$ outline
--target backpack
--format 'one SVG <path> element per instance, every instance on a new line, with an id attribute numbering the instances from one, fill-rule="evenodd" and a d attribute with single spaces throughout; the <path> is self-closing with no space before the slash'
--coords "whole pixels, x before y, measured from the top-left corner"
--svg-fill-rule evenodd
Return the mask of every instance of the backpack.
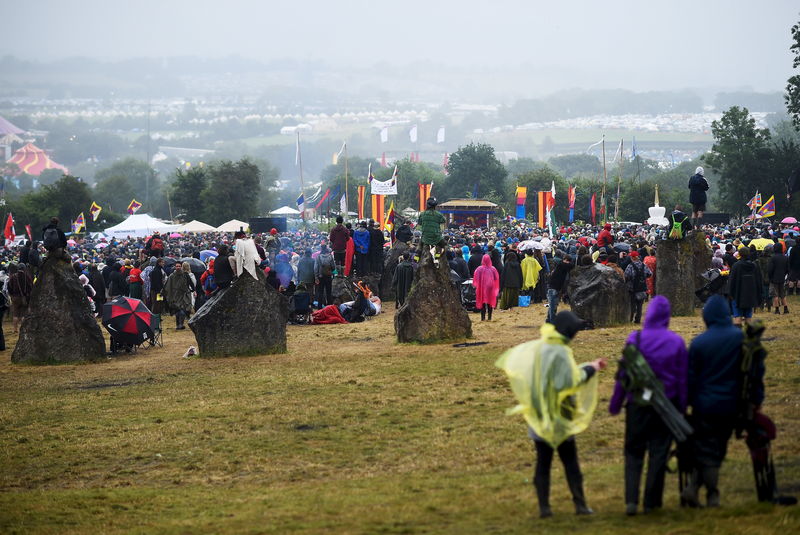
<path id="1" fill-rule="evenodd" d="M 61 242 L 59 234 L 58 229 L 54 228 L 48 228 L 44 231 L 43 238 L 43 245 L 46 249 L 50 250 L 55 249 L 61 247 Z"/>
<path id="2" fill-rule="evenodd" d="M 635 273 L 632 283 L 632 290 L 635 292 L 647 292 L 647 286 L 645 280 L 645 272 L 644 265 L 637 267 L 636 262 L 632 263 L 633 269 Z"/>
<path id="3" fill-rule="evenodd" d="M 680 221 L 675 220 L 673 215 L 673 222 L 671 230 L 668 235 L 668 238 L 674 240 L 679 240 L 684 237 L 683 228 L 682 226 L 685 219 Z"/>
<path id="4" fill-rule="evenodd" d="M 163 250 L 164 246 L 163 247 L 163 242 L 160 238 L 154 237 L 151 241 L 151 250 Z"/>
<path id="5" fill-rule="evenodd" d="M 321 263 L 320 271 L 322 276 L 327 277 L 328 277 L 332 276 L 333 272 L 330 262 L 326 261 Z"/>
<path id="6" fill-rule="evenodd" d="M 203 289 L 207 292 L 212 292 L 216 290 L 217 286 L 214 275 L 211 273 L 209 273 L 206 278 L 203 284 Z"/>

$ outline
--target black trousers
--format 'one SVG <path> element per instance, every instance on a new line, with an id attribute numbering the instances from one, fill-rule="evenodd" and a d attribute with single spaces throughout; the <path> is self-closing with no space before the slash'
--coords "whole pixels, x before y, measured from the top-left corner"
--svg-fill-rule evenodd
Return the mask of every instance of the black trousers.
<path id="1" fill-rule="evenodd" d="M 727 446 L 736 422 L 734 415 L 692 414 L 690 421 L 694 431 L 690 441 L 694 467 L 700 470 L 704 468 L 719 468 L 727 453 Z"/>
<path id="2" fill-rule="evenodd" d="M 629 292 L 630 299 L 631 315 L 631 321 L 636 323 L 640 323 L 641 321 L 643 301 L 636 299 L 636 293 Z"/>
<path id="3" fill-rule="evenodd" d="M 564 467 L 567 482 L 576 504 L 585 504 L 585 499 L 583 494 L 582 477 L 578 460 L 576 443 L 574 437 L 571 437 L 558 446 L 557 451 Z M 549 504 L 550 475 L 553 456 L 555 450 L 548 444 L 539 440 L 534 440 L 537 456 L 533 483 L 537 491 L 540 505 Z"/>
<path id="4" fill-rule="evenodd" d="M 369 259 L 368 254 L 364 253 L 356 253 L 356 271 L 359 276 L 364 276 L 368 274 L 369 264 Z"/>
<path id="5" fill-rule="evenodd" d="M 647 510 L 662 507 L 665 475 L 670 448 L 673 438 L 669 430 L 652 406 L 639 406 L 629 402 L 626 408 L 625 435 L 625 504 L 638 504 L 641 475 L 643 471 L 645 452 L 648 456 L 648 466 L 645 484 L 643 505 Z"/>
<path id="6" fill-rule="evenodd" d="M 338 270 L 340 271 L 340 276 L 343 275 L 343 268 L 345 264 L 346 254 L 345 249 L 340 251 L 333 251 L 334 260 Z"/>
<path id="7" fill-rule="evenodd" d="M 332 295 L 332 276 L 320 276 L 317 288 L 317 300 L 320 308 L 333 303 Z"/>

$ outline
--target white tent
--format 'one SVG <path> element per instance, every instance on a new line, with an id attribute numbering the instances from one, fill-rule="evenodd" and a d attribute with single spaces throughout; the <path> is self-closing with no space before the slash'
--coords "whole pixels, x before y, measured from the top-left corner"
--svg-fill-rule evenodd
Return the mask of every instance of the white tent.
<path id="1" fill-rule="evenodd" d="M 219 226 L 216 230 L 220 232 L 235 232 L 241 229 L 248 229 L 250 224 L 234 219 L 233 219 Z"/>
<path id="2" fill-rule="evenodd" d="M 300 216 L 301 212 L 288 206 L 284 206 L 268 213 L 271 215 L 280 216 Z"/>
<path id="3" fill-rule="evenodd" d="M 178 227 L 178 225 L 164 222 L 147 214 L 133 214 L 117 225 L 105 229 L 105 234 L 113 237 L 124 238 L 128 236 L 137 237 L 144 237 L 149 235 L 156 231 L 163 233 L 174 232 Z"/>
<path id="4" fill-rule="evenodd" d="M 204 223 L 197 220 L 193 220 L 178 227 L 177 232 L 184 233 L 196 233 L 211 232 L 216 231 L 216 228 L 210 225 Z"/>

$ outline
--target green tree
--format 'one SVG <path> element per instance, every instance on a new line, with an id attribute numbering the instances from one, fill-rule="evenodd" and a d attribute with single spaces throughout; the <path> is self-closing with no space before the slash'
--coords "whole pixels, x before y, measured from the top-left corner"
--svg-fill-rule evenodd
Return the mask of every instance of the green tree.
<path id="1" fill-rule="evenodd" d="M 70 175 L 65 175 L 53 184 L 44 186 L 37 191 L 31 192 L 8 204 L 9 211 L 15 214 L 15 219 L 18 223 L 16 232 L 21 232 L 20 226 L 30 224 L 36 237 L 39 229 L 43 228 L 52 216 L 57 216 L 61 221 L 62 229 L 69 230 L 69 225 L 82 211 L 87 219 L 87 224 L 91 226 L 88 210 L 91 204 L 91 196 L 89 187 L 78 178 Z"/>
<path id="2" fill-rule="evenodd" d="M 188 170 L 176 169 L 170 189 L 170 201 L 172 205 L 174 215 L 179 216 L 186 221 L 199 220 L 206 215 L 206 206 L 201 193 L 205 191 L 210 182 L 206 167 L 196 167 Z"/>
<path id="3" fill-rule="evenodd" d="M 509 177 L 516 177 L 525 173 L 546 167 L 547 165 L 545 162 L 537 161 L 531 158 L 521 158 L 510 160 L 506 166 Z"/>
<path id="4" fill-rule="evenodd" d="M 94 190 L 95 201 L 106 210 L 122 214 L 126 213 L 126 209 L 131 201 L 136 195 L 127 178 L 123 175 L 112 175 L 103 179 L 96 183 Z M 149 210 L 145 207 L 145 211 Z"/>
<path id="5" fill-rule="evenodd" d="M 800 74 L 796 74 L 789 78 L 787 82 L 785 99 L 788 112 L 792 118 L 795 127 L 800 131 Z M 791 33 L 793 42 L 789 49 L 794 55 L 792 66 L 796 70 L 800 65 L 800 22 L 791 27 Z"/>
<path id="6" fill-rule="evenodd" d="M 104 169 L 98 170 L 95 175 L 95 179 L 98 183 L 110 177 L 124 177 L 132 189 L 134 198 L 143 203 L 143 211 L 150 211 L 152 208 L 151 203 L 155 198 L 159 191 L 160 184 L 157 175 L 150 165 L 143 161 L 132 158 L 125 158 Z M 130 203 L 130 199 L 126 202 Z"/>
<path id="7" fill-rule="evenodd" d="M 478 187 L 478 196 L 482 198 L 496 198 L 501 201 L 505 196 L 505 179 L 507 175 L 506 169 L 496 157 L 492 146 L 482 143 L 469 143 L 450 155 L 447 167 L 448 174 L 444 186 L 443 196 L 449 198 L 463 198 L 473 193 L 476 183 Z"/>
<path id="8" fill-rule="evenodd" d="M 279 207 L 277 204 L 278 190 L 278 181 L 280 177 L 280 169 L 273 165 L 268 161 L 263 159 L 254 160 L 259 170 L 260 182 L 260 192 L 258 206 L 259 215 L 265 215 L 270 211 Z"/>
<path id="9" fill-rule="evenodd" d="M 770 174 L 771 153 L 768 143 L 770 139 L 770 130 L 756 128 L 755 119 L 751 117 L 747 109 L 734 106 L 725 112 L 720 120 L 712 122 L 712 131 L 715 141 L 710 152 L 703 157 L 710 167 L 722 175 L 718 187 L 720 208 L 730 213 L 743 214 L 746 210 L 745 205 L 758 188 L 767 197 L 775 193 L 780 193 L 780 180 L 776 180 Z"/>
<path id="10" fill-rule="evenodd" d="M 251 217 L 258 215 L 258 203 L 260 192 L 260 174 L 258 166 L 249 159 L 245 158 L 235 162 L 228 160 L 215 162 L 207 166 L 210 180 L 208 185 L 202 192 L 200 198 L 205 207 L 204 222 L 217 226 L 224 222 L 234 218 L 246 221 Z"/>
<path id="11" fill-rule="evenodd" d="M 39 185 L 49 185 L 53 184 L 59 180 L 60 178 L 64 176 L 64 172 L 59 169 L 45 169 L 39 176 L 37 180 Z"/>

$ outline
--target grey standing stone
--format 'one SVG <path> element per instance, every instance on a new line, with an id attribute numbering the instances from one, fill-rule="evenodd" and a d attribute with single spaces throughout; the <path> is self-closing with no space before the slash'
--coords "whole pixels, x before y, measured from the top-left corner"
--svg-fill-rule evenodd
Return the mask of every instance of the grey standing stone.
<path id="1" fill-rule="evenodd" d="M 460 296 L 450 279 L 450 269 L 443 254 L 437 267 L 429 254 L 424 254 L 405 304 L 395 312 L 394 324 L 398 342 L 405 343 L 413 342 L 428 344 L 451 341 L 461 341 L 472 336 L 471 321 L 468 314 L 461 304 Z"/>
<path id="2" fill-rule="evenodd" d="M 664 240 L 657 243 L 657 254 L 655 290 L 656 294 L 665 296 L 670 302 L 673 316 L 694 316 L 696 306 L 701 305 L 700 301 L 696 298 L 695 291 L 703 286 L 706 282 L 702 277 L 702 273 L 711 267 L 711 248 L 707 245 L 705 233 L 700 232 L 693 232 L 681 240 Z"/>
<path id="3" fill-rule="evenodd" d="M 40 269 L 38 278 L 33 287 L 28 309 L 21 325 L 19 338 L 11 358 L 13 363 L 37 364 L 55 364 L 105 360 L 106 346 L 102 331 L 91 311 L 86 294 L 70 262 L 53 256 L 46 259 Z"/>
<path id="4" fill-rule="evenodd" d="M 396 241 L 393 245 L 387 252 L 384 258 L 384 267 L 381 278 L 380 285 L 380 296 L 383 301 L 390 301 L 395 299 L 395 290 L 392 284 L 392 280 L 395 268 L 398 265 L 400 256 L 409 250 L 409 245 L 403 242 Z"/>
<path id="5" fill-rule="evenodd" d="M 215 294 L 198 310 L 188 323 L 197 340 L 200 357 L 240 356 L 280 353 L 286 353 L 286 326 L 288 315 L 288 300 L 262 280 L 256 280 L 244 272 L 230 287 Z"/>
<path id="6" fill-rule="evenodd" d="M 599 264 L 594 264 L 590 266 L 578 266 L 571 273 L 568 288 L 571 310 L 583 320 L 591 321 L 595 327 L 604 327 L 624 324 L 630 322 L 630 297 L 623 278 L 615 269 Z"/>

